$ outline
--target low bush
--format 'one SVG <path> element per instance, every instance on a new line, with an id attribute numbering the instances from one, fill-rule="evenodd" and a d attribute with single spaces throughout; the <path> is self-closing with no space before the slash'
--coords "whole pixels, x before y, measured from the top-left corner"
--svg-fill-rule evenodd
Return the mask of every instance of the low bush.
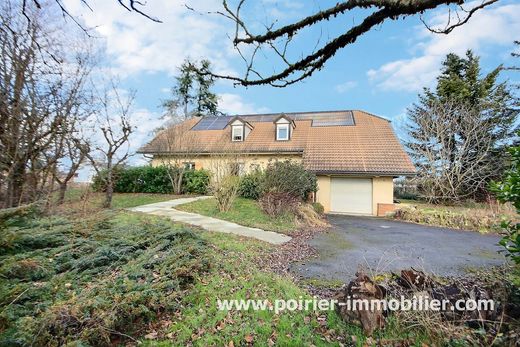
<path id="1" fill-rule="evenodd" d="M 265 176 L 264 172 L 258 169 L 257 169 L 252 172 L 241 177 L 239 186 L 238 191 L 239 196 L 250 199 L 258 200 L 262 192 L 262 186 Z"/>
<path id="2" fill-rule="evenodd" d="M 217 203 L 217 207 L 220 212 L 227 212 L 231 207 L 237 195 L 240 180 L 238 176 L 229 175 L 222 178 L 217 182 L 214 182 L 212 191 L 215 199 Z"/>
<path id="3" fill-rule="evenodd" d="M 259 202 L 260 206 L 265 213 L 272 217 L 277 217 L 287 213 L 295 214 L 301 202 L 299 198 L 286 192 L 271 192 L 263 194 L 260 198 L 258 202 Z"/>
<path id="4" fill-rule="evenodd" d="M 166 194 L 172 192 L 171 183 L 168 176 L 168 173 L 165 167 L 161 166 L 154 167 L 150 166 L 141 166 L 139 167 L 131 167 L 120 170 L 116 176 L 114 187 L 114 191 L 120 193 L 159 193 Z"/>
<path id="5" fill-rule="evenodd" d="M 42 214 L 44 208 L 43 205 L 46 201 L 38 201 L 33 203 L 16 207 L 8 208 L 4 209 L 0 209 L 0 231 L 10 225 L 14 226 L 20 223 L 23 223 L 28 220 L 36 217 Z"/>
<path id="6" fill-rule="evenodd" d="M 180 308 L 178 303 L 188 288 L 210 268 L 206 243 L 188 228 L 173 224 L 166 220 L 121 213 L 96 215 L 89 218 L 76 221 L 54 218 L 37 219 L 21 228 L 9 228 L 10 234 L 0 234 L 0 244 L 9 244 L 12 250 L 0 256 L 0 346 L 37 346 L 86 345 L 105 346 L 124 344 L 139 336 L 145 328 L 161 314 L 171 314 Z M 26 241 L 33 237 L 41 239 L 36 243 Z"/>
<path id="7" fill-rule="evenodd" d="M 496 182 L 492 183 L 491 188 L 501 202 L 506 203 L 510 203 L 515 207 L 517 216 L 520 214 L 520 145 L 509 149 L 512 160 L 511 168 L 507 172 L 502 182 Z M 504 236 L 499 243 L 507 251 L 507 255 L 517 264 L 520 264 L 520 224 L 517 217 L 517 221 L 503 221 L 502 225 Z"/>
<path id="8" fill-rule="evenodd" d="M 202 170 L 189 170 L 184 173 L 183 178 L 183 187 L 182 189 L 183 193 L 192 194 L 198 194 L 203 195 L 207 194 L 210 182 L 210 174 L 208 171 L 200 169 Z"/>
<path id="9" fill-rule="evenodd" d="M 496 232 L 500 231 L 501 220 L 500 216 L 487 213 L 484 211 L 468 209 L 466 212 L 458 212 L 446 210 L 429 210 L 406 206 L 396 210 L 393 218 L 401 220 L 422 224 L 466 230 L 472 230 L 484 232 Z"/>
<path id="10" fill-rule="evenodd" d="M 323 228 L 327 227 L 328 223 L 323 219 L 321 214 L 317 212 L 315 207 L 310 204 L 300 204 L 296 210 L 295 215 L 298 223 L 304 226 L 310 227 Z"/>
<path id="11" fill-rule="evenodd" d="M 312 208 L 313 206 L 314 211 L 320 215 L 323 215 L 324 213 L 324 207 L 321 203 L 317 202 L 313 202 L 315 203 L 312 203 Z"/>
<path id="12" fill-rule="evenodd" d="M 168 172 L 168 168 L 164 166 L 140 166 L 136 167 L 119 168 L 114 173 L 114 192 L 119 193 L 150 193 L 169 194 L 173 192 L 173 188 L 171 182 Z M 206 194 L 208 189 L 210 177 L 209 172 L 205 170 L 188 170 L 183 174 L 182 189 L 182 193 L 195 194 Z M 96 192 L 103 192 L 105 189 L 106 171 L 103 171 L 93 178 L 92 189 Z"/>
<path id="13" fill-rule="evenodd" d="M 316 175 L 306 170 L 302 163 L 287 160 L 285 161 L 276 161 L 269 163 L 265 171 L 265 178 L 262 185 L 262 191 L 264 194 L 271 193 L 284 193 L 296 197 L 301 200 L 305 200 L 310 193 L 317 191 L 317 180 Z"/>

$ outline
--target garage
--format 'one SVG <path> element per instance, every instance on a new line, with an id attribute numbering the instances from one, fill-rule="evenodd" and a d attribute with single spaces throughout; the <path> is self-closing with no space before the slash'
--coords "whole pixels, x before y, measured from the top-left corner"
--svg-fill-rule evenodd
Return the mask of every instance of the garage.
<path id="1" fill-rule="evenodd" d="M 371 178 L 358 178 L 336 177 L 331 177 L 330 196 L 330 211 L 338 213 L 367 214 L 373 214 L 372 205 L 373 187 Z"/>

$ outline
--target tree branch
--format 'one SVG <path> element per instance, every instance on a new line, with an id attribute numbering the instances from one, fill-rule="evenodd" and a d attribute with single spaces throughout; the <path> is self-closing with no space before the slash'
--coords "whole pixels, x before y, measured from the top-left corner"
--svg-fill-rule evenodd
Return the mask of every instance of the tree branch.
<path id="1" fill-rule="evenodd" d="M 341 49 L 353 43 L 361 36 L 389 19 L 394 20 L 416 14 L 420 14 L 443 5 L 463 4 L 465 0 L 349 0 L 338 3 L 334 6 L 306 17 L 296 22 L 281 27 L 277 29 L 273 29 L 274 24 L 265 26 L 265 33 L 255 34 L 248 28 L 247 22 L 241 17 L 246 0 L 239 0 L 235 10 L 231 9 L 227 0 L 223 0 L 223 12 L 215 12 L 233 21 L 235 25 L 233 43 L 245 63 L 245 73 L 241 76 L 214 74 L 210 72 L 197 71 L 202 74 L 208 74 L 216 78 L 231 80 L 237 85 L 248 86 L 268 84 L 277 87 L 284 87 L 295 83 L 309 77 L 315 72 L 323 68 L 325 63 Z M 372 9 L 373 11 L 364 17 L 360 24 L 354 24 L 343 33 L 325 43 L 322 47 L 318 49 L 319 41 L 314 51 L 305 55 L 297 60 L 289 59 L 289 45 L 300 31 L 314 27 L 323 22 L 359 9 Z M 265 46 L 282 63 L 281 67 L 269 74 L 264 74 L 255 67 L 255 55 Z M 456 23 L 449 22 L 445 29 L 446 33 L 468 22 L 469 18 L 477 11 L 498 1 L 499 0 L 487 0 L 469 10 L 459 7 L 467 15 Z M 242 46 L 246 45 L 252 48 L 248 57 L 244 56 Z M 280 40 L 285 40 L 279 48 L 275 43 Z"/>

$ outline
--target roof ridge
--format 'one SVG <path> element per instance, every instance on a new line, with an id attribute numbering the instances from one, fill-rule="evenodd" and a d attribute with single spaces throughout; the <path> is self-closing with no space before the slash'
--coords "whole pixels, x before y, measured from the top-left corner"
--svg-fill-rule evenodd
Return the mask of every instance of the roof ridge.
<path id="1" fill-rule="evenodd" d="M 259 113 L 239 114 L 234 115 L 236 116 L 248 117 L 251 116 L 271 116 L 285 114 L 285 115 L 304 114 L 328 113 L 349 112 L 356 111 L 352 109 L 344 109 L 342 110 L 337 110 L 315 111 L 304 111 L 284 112 L 286 111 L 267 113 Z"/>
<path id="2" fill-rule="evenodd" d="M 391 123 L 392 122 L 391 120 L 386 118 L 382 116 L 376 115 L 372 113 L 363 110 L 355 109 L 354 108 L 353 112 L 360 112 L 365 114 L 371 116 L 384 120 Z"/>

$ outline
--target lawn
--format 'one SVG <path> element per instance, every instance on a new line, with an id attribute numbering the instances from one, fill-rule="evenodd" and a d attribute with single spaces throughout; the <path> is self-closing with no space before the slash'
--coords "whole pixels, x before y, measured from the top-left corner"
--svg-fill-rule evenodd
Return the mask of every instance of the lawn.
<path id="1" fill-rule="evenodd" d="M 402 211 L 397 213 L 395 217 L 403 220 L 423 224 L 466 230 L 478 231 L 484 233 L 491 232 L 498 233 L 502 231 L 501 226 L 501 222 L 505 220 L 517 220 L 516 212 L 510 206 L 499 204 L 467 203 L 459 205 L 437 205 L 415 200 L 401 200 L 401 203 L 396 205 L 396 208 Z"/>
<path id="2" fill-rule="evenodd" d="M 104 193 L 97 193 L 85 188 L 74 188 L 68 190 L 65 197 L 65 203 L 61 205 L 50 205 L 50 214 L 57 214 L 71 218 L 84 218 L 102 211 L 102 204 L 105 197 Z M 165 201 L 185 197 L 187 195 L 160 194 L 138 193 L 116 193 L 113 195 L 112 208 L 114 210 L 124 209 L 142 205 Z"/>
<path id="3" fill-rule="evenodd" d="M 178 206 L 176 208 L 183 211 L 196 213 L 229 221 L 234 222 L 241 225 L 258 228 L 266 230 L 289 234 L 297 229 L 295 217 L 289 214 L 275 218 L 270 217 L 263 212 L 255 200 L 240 198 L 236 198 L 230 210 L 226 212 L 220 212 L 217 208 L 215 198 L 196 201 Z"/>
<path id="4" fill-rule="evenodd" d="M 182 196 L 170 194 L 159 194 L 137 193 L 116 193 L 113 197 L 113 208 L 119 209 L 135 207 L 141 205 L 171 200 L 186 196 Z M 104 193 L 87 192 L 86 189 L 76 188 L 74 189 L 69 189 L 66 194 L 66 202 L 69 207 L 71 203 L 79 203 L 83 195 L 88 194 L 88 203 L 93 206 L 100 206 L 104 200 Z"/>

